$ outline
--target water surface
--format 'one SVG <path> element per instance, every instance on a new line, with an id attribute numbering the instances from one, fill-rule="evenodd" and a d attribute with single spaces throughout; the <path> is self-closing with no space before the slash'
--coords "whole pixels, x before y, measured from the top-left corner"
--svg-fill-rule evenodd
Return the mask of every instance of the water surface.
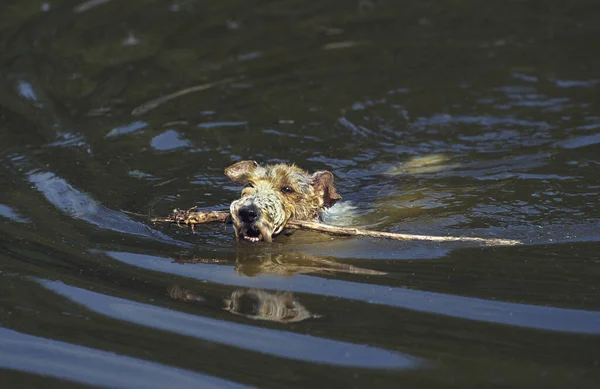
<path id="1" fill-rule="evenodd" d="M 599 8 L 595 1 L 446 1 L 222 2 L 178 1 L 15 1 L 0 4 L 0 387 L 66 388 L 248 387 L 257 388 L 446 388 L 597 388 L 600 381 L 600 104 Z M 468 243 L 395 242 L 358 238 L 335 238 L 302 231 L 268 245 L 236 244 L 231 229 L 215 224 L 189 229 L 148 223 L 149 217 L 192 206 L 213 210 L 226 210 L 241 188 L 224 177 L 223 168 L 244 158 L 264 163 L 293 162 L 310 171 L 331 170 L 343 200 L 327 216 L 328 222 L 392 232 L 519 239 L 523 246 L 483 247 Z"/>

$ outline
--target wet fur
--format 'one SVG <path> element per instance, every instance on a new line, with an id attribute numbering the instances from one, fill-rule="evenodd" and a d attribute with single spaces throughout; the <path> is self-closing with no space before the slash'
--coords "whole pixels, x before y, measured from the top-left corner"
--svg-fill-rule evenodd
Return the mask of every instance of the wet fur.
<path id="1" fill-rule="evenodd" d="M 260 216 L 254 225 L 260 232 L 262 240 L 271 241 L 272 237 L 282 233 L 287 220 L 312 220 L 319 219 L 322 212 L 342 198 L 337 193 L 333 184 L 333 175 L 327 171 L 319 171 L 311 175 L 304 170 L 292 164 L 278 164 L 261 166 L 254 161 L 241 161 L 225 169 L 225 174 L 235 182 L 246 185 L 242 191 L 241 198 L 233 202 L 229 208 L 237 238 L 243 237 L 244 229 L 249 227 L 240 218 L 239 211 L 242 207 L 254 204 L 260 211 Z"/>

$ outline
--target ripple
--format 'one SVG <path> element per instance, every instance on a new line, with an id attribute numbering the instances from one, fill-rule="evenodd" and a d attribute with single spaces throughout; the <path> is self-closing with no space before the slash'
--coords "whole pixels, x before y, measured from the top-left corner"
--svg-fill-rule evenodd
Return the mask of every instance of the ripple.
<path id="1" fill-rule="evenodd" d="M 545 330 L 586 334 L 600 334 L 600 312 L 550 307 L 504 302 L 432 292 L 314 277 L 305 275 L 296 275 L 292 279 L 269 275 L 261 275 L 250 278 L 238 276 L 234 273 L 231 267 L 207 264 L 195 264 L 191 266 L 182 266 L 162 257 L 122 252 L 105 252 L 112 258 L 128 264 L 150 270 L 213 282 L 220 284 L 281 290 L 356 300 L 377 304 L 471 320 Z"/>
<path id="2" fill-rule="evenodd" d="M 157 363 L 104 351 L 26 334 L 5 328 L 0 328 L 0 367 L 7 369 L 47 376 L 107 388 L 139 389 L 188 388 L 224 388 L 241 389 L 250 387 L 215 377 Z"/>
<path id="3" fill-rule="evenodd" d="M 152 138 L 151 143 L 152 147 L 157 150 L 164 151 L 187 147 L 191 147 L 191 142 L 187 140 L 181 138 L 181 135 L 176 131 L 171 129 L 164 132 Z"/>
<path id="4" fill-rule="evenodd" d="M 228 127 L 235 127 L 244 126 L 248 124 L 249 123 L 245 121 L 242 121 L 238 122 L 207 122 L 199 124 L 198 127 L 203 128 L 209 128 Z"/>
<path id="5" fill-rule="evenodd" d="M 31 83 L 27 81 L 22 80 L 17 82 L 17 87 L 19 95 L 28 100 L 36 102 L 38 101 L 38 99 Z"/>
<path id="6" fill-rule="evenodd" d="M 490 116 L 480 115 L 476 116 L 468 115 L 459 115 L 437 114 L 430 117 L 419 117 L 412 125 L 422 130 L 427 130 L 429 126 L 453 124 L 476 124 L 491 127 L 501 125 L 517 127 L 540 128 L 547 129 L 551 127 L 547 122 L 537 122 L 523 119 L 519 119 L 515 117 L 509 116 L 502 117 L 498 116 Z"/>
<path id="7" fill-rule="evenodd" d="M 58 132 L 56 141 L 48 143 L 45 147 L 72 147 L 70 146 L 78 147 L 86 149 L 88 153 L 91 153 L 91 149 L 90 145 L 86 142 L 86 138 L 82 135 L 77 133 L 63 132 Z"/>
<path id="8" fill-rule="evenodd" d="M 596 79 L 588 80 L 563 80 L 557 79 L 553 81 L 556 85 L 557 86 L 562 88 L 583 87 L 592 87 L 598 83 L 600 83 L 600 80 Z"/>
<path id="9" fill-rule="evenodd" d="M 566 149 L 575 149 L 597 144 L 600 143 L 600 133 L 591 135 L 575 137 L 571 138 L 561 141 L 555 143 L 555 146 Z"/>
<path id="10" fill-rule="evenodd" d="M 144 237 L 173 244 L 188 245 L 187 243 L 177 241 L 162 233 L 131 219 L 122 213 L 103 206 L 86 194 L 81 192 L 73 187 L 63 179 L 50 172 L 33 172 L 29 174 L 28 179 L 46 198 L 51 203 L 57 208 L 63 212 L 76 219 L 81 219 L 102 228 L 110 230 Z"/>
<path id="11" fill-rule="evenodd" d="M 126 134 L 135 132 L 148 126 L 148 123 L 143 121 L 134 121 L 134 122 L 118 127 L 113 128 L 111 131 L 106 134 L 106 137 L 111 137 Z"/>
<path id="12" fill-rule="evenodd" d="M 8 206 L 0 203 L 0 216 L 2 216 L 10 219 L 13 221 L 22 223 L 29 222 L 29 220 L 23 217 L 18 213 Z"/>
<path id="13" fill-rule="evenodd" d="M 150 327 L 249 350 L 292 359 L 343 366 L 351 366 L 367 368 L 404 369 L 417 367 L 423 362 L 409 355 L 369 346 L 327 339 L 285 331 L 264 328 L 198 316 L 92 292 L 58 282 L 43 280 L 35 280 L 45 287 L 96 312 L 117 319 L 135 323 Z"/>

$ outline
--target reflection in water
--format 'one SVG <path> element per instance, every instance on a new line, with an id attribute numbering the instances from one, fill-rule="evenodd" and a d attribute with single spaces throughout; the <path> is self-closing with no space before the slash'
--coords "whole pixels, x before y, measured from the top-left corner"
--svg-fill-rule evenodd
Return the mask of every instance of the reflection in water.
<path id="1" fill-rule="evenodd" d="M 392 167 L 385 173 L 391 176 L 398 176 L 408 174 L 410 175 L 428 173 L 435 173 L 446 170 L 457 168 L 459 165 L 448 163 L 450 159 L 447 155 L 439 154 L 430 154 L 416 157 Z"/>
<path id="2" fill-rule="evenodd" d="M 238 250 L 236 253 L 235 272 L 240 275 L 251 277 L 267 275 L 292 276 L 296 274 L 304 274 L 345 273 L 375 276 L 387 274 L 384 272 L 367 269 L 308 254 L 295 252 L 287 252 L 275 253 L 259 251 Z M 298 322 L 310 318 L 320 317 L 307 310 L 290 292 L 278 293 L 269 292 L 261 289 L 236 289 L 225 302 L 225 309 L 232 313 L 253 319 L 271 321 L 283 323 Z M 203 297 L 191 291 L 180 287 L 176 285 L 168 289 L 168 295 L 175 299 L 188 302 L 200 302 L 205 301 Z M 174 261 L 178 263 L 215 263 L 214 259 L 192 258 L 179 258 Z"/>
<path id="3" fill-rule="evenodd" d="M 291 276 L 297 274 L 322 273 L 343 273 L 367 275 L 385 275 L 385 272 L 363 268 L 339 262 L 319 256 L 298 252 L 277 252 L 242 250 L 237 250 L 236 255 L 235 270 L 238 274 L 250 277 L 261 275 L 274 275 Z M 192 258 L 177 257 L 174 262 L 181 263 L 205 263 L 203 264 L 219 262 L 211 258 L 190 257 Z"/>
<path id="4" fill-rule="evenodd" d="M 254 276 L 263 274 L 267 274 L 289 276 L 296 274 L 321 273 L 345 273 L 367 275 L 385 275 L 385 272 L 363 268 L 343 263 L 317 256 L 298 252 L 265 253 L 261 253 L 237 250 L 235 273 L 246 276 Z"/>
<path id="5" fill-rule="evenodd" d="M 333 279 L 328 279 L 307 275 L 297 275 L 291 279 L 265 274 L 253 278 L 235 276 L 229 267 L 206 264 L 184 267 L 171 262 L 168 258 L 122 252 L 106 252 L 110 257 L 122 262 L 150 270 L 206 280 L 221 284 L 282 290 L 363 301 L 370 303 L 459 318 L 498 324 L 545 330 L 583 334 L 600 335 L 600 312 L 580 309 L 570 309 L 506 302 L 448 294 Z"/>
<path id="6" fill-rule="evenodd" d="M 112 318 L 154 328 L 247 350 L 268 354 L 280 357 L 333 365 L 383 369 L 399 369 L 414 368 L 423 365 L 423 361 L 409 355 L 380 348 L 328 339 L 285 331 L 264 328 L 198 316 L 97 293 L 58 282 L 43 280 L 36 280 L 40 285 L 85 307 L 90 310 Z"/>
<path id="7" fill-rule="evenodd" d="M 271 293 L 258 289 L 240 290 L 232 292 L 230 299 L 225 300 L 226 304 L 226 308 L 229 312 L 247 317 L 253 319 L 272 321 L 284 323 L 297 322 L 313 317 L 319 317 L 312 314 L 302 305 L 297 301 L 291 293 Z"/>
<path id="8" fill-rule="evenodd" d="M 181 301 L 186 302 L 206 302 L 205 298 L 188 289 L 184 289 L 178 285 L 174 285 L 167 290 L 167 294 L 170 298 Z"/>
<path id="9" fill-rule="evenodd" d="M 301 304 L 297 300 L 292 293 L 274 293 L 258 289 L 237 289 L 231 293 L 230 297 L 223 300 L 225 310 L 233 314 L 240 315 L 250 319 L 262 320 L 283 323 L 299 322 L 311 318 L 320 317 L 311 313 Z M 167 295 L 173 299 L 185 302 L 204 303 L 206 299 L 193 291 L 183 288 L 178 285 L 174 285 L 168 289 Z"/>

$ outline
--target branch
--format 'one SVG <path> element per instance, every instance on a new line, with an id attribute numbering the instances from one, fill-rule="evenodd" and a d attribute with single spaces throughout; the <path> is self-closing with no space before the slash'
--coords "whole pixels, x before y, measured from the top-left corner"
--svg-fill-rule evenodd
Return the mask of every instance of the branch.
<path id="1" fill-rule="evenodd" d="M 193 207 L 187 210 L 175 209 L 167 218 L 154 218 L 150 220 L 153 222 L 163 222 L 174 223 L 178 225 L 184 224 L 190 226 L 193 232 L 195 224 L 201 224 L 213 222 L 228 222 L 230 218 L 229 212 L 217 211 L 196 211 L 197 207 Z"/>
<path id="2" fill-rule="evenodd" d="M 327 233 L 332 235 L 345 236 L 364 236 L 389 239 L 402 241 L 411 240 L 419 240 L 439 242 L 452 242 L 456 241 L 469 242 L 476 242 L 483 243 L 487 245 L 512 245 L 521 244 L 522 242 L 515 240 L 492 238 L 466 237 L 442 236 L 420 235 L 396 233 L 374 231 L 355 228 L 333 226 L 321 223 L 306 221 L 298 221 L 294 220 L 287 223 L 285 228 L 296 229 L 303 229 Z"/>
<path id="3" fill-rule="evenodd" d="M 493 238 L 465 237 L 443 236 L 419 235 L 395 233 L 374 231 L 355 228 L 334 226 L 321 223 L 308 221 L 289 220 L 284 228 L 290 229 L 307 230 L 325 233 L 338 236 L 364 236 L 402 241 L 420 240 L 438 242 L 473 242 L 482 243 L 486 245 L 514 245 L 521 244 L 521 241 L 516 240 Z M 213 222 L 228 222 L 230 219 L 230 213 L 222 211 L 196 211 L 196 206 L 187 210 L 175 209 L 167 218 L 155 218 L 150 220 L 153 222 L 165 222 L 188 225 L 193 229 L 195 224 L 201 224 Z"/>

